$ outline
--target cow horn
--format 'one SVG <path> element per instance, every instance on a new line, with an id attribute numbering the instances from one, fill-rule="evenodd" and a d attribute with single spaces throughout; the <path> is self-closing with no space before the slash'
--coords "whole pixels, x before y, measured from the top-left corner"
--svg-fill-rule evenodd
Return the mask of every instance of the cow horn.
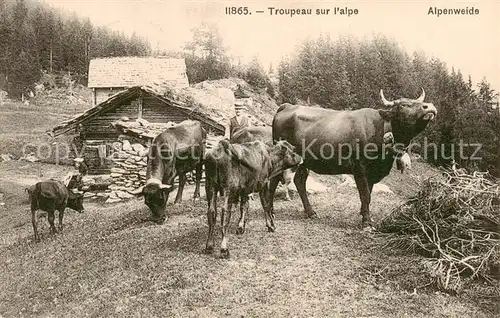
<path id="1" fill-rule="evenodd" d="M 160 186 L 160 189 L 168 189 L 172 188 L 172 185 L 162 184 L 158 185 Z"/>
<path id="2" fill-rule="evenodd" d="M 423 88 L 422 87 L 422 92 L 419 98 L 415 100 L 418 102 L 423 102 L 425 97 L 425 92 Z"/>
<path id="3" fill-rule="evenodd" d="M 382 88 L 380 91 L 380 95 L 382 99 L 384 105 L 387 106 L 392 106 L 394 105 L 394 101 L 390 101 L 386 100 L 386 98 L 384 96 Z"/>

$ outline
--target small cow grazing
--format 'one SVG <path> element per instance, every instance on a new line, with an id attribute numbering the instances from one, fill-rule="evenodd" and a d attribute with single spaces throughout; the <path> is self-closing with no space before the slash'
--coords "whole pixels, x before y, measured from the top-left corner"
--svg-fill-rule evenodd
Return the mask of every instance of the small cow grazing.
<path id="1" fill-rule="evenodd" d="M 196 184 L 194 194 L 194 199 L 200 198 L 200 186 L 202 171 L 203 159 L 205 152 L 205 146 L 206 132 L 202 127 L 200 122 L 196 121 L 186 120 L 174 126 L 170 127 L 154 138 L 148 155 L 148 159 L 145 186 L 139 190 L 144 196 L 146 205 L 148 206 L 152 213 L 154 221 L 159 224 L 163 223 L 166 217 L 166 206 L 169 194 L 174 188 L 173 184 L 176 177 L 179 176 L 179 185 L 177 194 L 174 203 L 179 203 L 182 199 L 182 194 L 186 179 L 186 173 L 196 169 Z"/>
<path id="2" fill-rule="evenodd" d="M 231 143 L 243 143 L 258 140 L 260 140 L 266 143 L 273 142 L 272 135 L 272 128 L 269 126 L 251 126 L 249 127 L 244 127 L 236 131 L 230 139 Z M 285 200 L 289 201 L 290 199 L 289 189 L 288 187 L 293 179 L 295 173 L 293 168 L 284 170 L 282 174 L 277 178 L 284 187 L 285 195 Z"/>
<path id="3" fill-rule="evenodd" d="M 246 219 L 245 217 L 249 207 L 248 197 L 250 193 L 259 192 L 268 231 L 275 232 L 274 217 L 270 212 L 268 184 L 270 179 L 276 177 L 286 169 L 302 163 L 302 158 L 295 153 L 292 146 L 287 141 L 279 141 L 274 145 L 265 143 L 259 140 L 241 144 L 231 144 L 226 140 L 221 140 L 217 147 L 207 153 L 205 161 L 206 175 L 206 189 L 208 205 L 207 215 L 208 219 L 209 231 L 205 249 L 205 253 L 212 253 L 214 245 L 214 232 L 217 215 L 217 192 L 221 195 L 223 203 L 221 215 L 222 232 L 221 253 L 221 258 L 229 258 L 229 252 L 227 246 L 227 233 L 231 218 L 232 205 L 240 201 L 240 209 L 241 215 L 238 225 L 238 233 L 244 233 Z"/>
<path id="4" fill-rule="evenodd" d="M 84 212 L 83 201 L 83 194 L 79 193 L 74 193 L 66 187 L 66 186 L 62 181 L 56 180 L 49 180 L 39 182 L 27 190 L 30 195 L 31 205 L 31 212 L 35 241 L 39 241 L 40 239 L 38 232 L 36 210 L 42 210 L 48 212 L 48 220 L 50 227 L 51 234 L 57 233 L 54 223 L 55 213 L 56 209 L 59 213 L 59 230 L 62 231 L 63 225 L 62 223 L 64 214 L 65 208 L 68 207 L 81 213 Z"/>

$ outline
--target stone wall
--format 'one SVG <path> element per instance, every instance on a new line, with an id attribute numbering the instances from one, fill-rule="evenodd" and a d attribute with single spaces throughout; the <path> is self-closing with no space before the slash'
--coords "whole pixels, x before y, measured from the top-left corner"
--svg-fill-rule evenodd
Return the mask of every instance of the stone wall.
<path id="1" fill-rule="evenodd" d="M 139 143 L 132 143 L 125 139 L 125 140 L 114 142 L 113 145 L 114 153 L 107 159 L 112 161 L 112 166 L 110 175 L 92 176 L 84 177 L 84 190 L 89 191 L 84 195 L 88 198 L 105 198 L 107 203 L 113 203 L 132 198 L 145 183 L 146 179 L 147 160 L 148 148 Z"/>

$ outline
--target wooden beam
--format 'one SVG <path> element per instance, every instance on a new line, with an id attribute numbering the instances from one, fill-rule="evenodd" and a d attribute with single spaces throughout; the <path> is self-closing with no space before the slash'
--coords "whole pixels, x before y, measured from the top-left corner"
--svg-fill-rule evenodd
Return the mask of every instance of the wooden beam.
<path id="1" fill-rule="evenodd" d="M 138 118 L 141 119 L 143 114 L 143 92 L 141 89 L 138 102 L 139 103 L 138 106 L 139 110 L 138 108 Z"/>

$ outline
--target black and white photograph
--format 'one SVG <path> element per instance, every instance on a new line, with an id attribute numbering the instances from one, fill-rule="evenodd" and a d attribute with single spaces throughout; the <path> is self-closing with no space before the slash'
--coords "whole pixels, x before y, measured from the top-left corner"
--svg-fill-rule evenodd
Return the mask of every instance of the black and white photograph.
<path id="1" fill-rule="evenodd" d="M 263 1 L 191 0 L 0 0 L 0 318 L 22 317 L 500 317 L 500 1 L 306 0 Z"/>

